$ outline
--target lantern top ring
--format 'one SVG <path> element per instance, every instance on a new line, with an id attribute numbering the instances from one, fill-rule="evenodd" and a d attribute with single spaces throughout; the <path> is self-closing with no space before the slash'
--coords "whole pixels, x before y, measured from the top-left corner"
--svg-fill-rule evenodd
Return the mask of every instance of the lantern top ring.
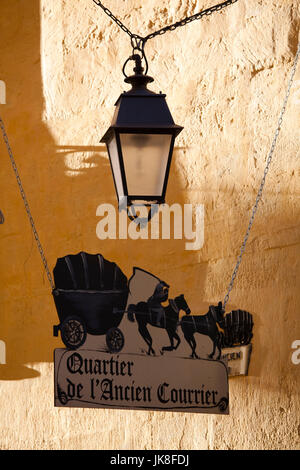
<path id="1" fill-rule="evenodd" d="M 138 49 L 142 51 L 144 51 L 145 43 L 146 43 L 145 39 L 137 35 L 133 35 L 131 38 L 131 45 L 133 49 Z"/>
<path id="2" fill-rule="evenodd" d="M 135 61 L 135 66 L 134 70 L 135 74 L 139 75 L 143 75 L 144 69 L 142 66 L 142 60 L 144 59 L 145 64 L 146 68 L 144 74 L 147 75 L 148 69 L 148 62 L 145 55 L 143 50 L 136 47 L 133 49 L 133 53 L 125 62 L 122 71 L 125 78 L 126 78 L 130 77 L 126 74 L 126 67 L 129 61 Z M 141 55 L 137 54 L 137 52 L 141 52 Z"/>

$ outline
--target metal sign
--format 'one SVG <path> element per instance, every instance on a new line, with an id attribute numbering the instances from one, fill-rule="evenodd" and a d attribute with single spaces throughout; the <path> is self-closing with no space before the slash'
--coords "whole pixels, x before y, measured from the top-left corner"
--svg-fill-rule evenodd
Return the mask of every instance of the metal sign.
<path id="1" fill-rule="evenodd" d="M 245 341 L 252 338 L 252 318 L 248 312 L 237 311 L 225 316 L 221 301 L 217 306 L 210 306 L 207 314 L 193 315 L 183 292 L 173 298 L 169 298 L 169 286 L 166 281 L 136 266 L 129 280 L 115 263 L 108 261 L 101 254 L 93 255 L 82 252 L 58 259 L 54 271 L 55 286 L 53 295 L 58 314 L 59 322 L 53 329 L 54 336 L 60 336 L 67 349 L 56 349 L 54 353 L 55 385 L 55 406 L 144 409 L 229 414 L 228 374 L 223 346 L 235 346 L 240 334 Z M 225 326 L 230 324 L 236 326 L 232 335 Z"/>
<path id="2" fill-rule="evenodd" d="M 76 351 L 72 351 L 64 349 L 55 349 L 55 405 L 60 406 L 104 408 L 125 408 L 147 410 L 183 411 L 224 414 L 228 414 L 228 390 L 227 371 L 225 365 L 219 361 L 204 360 L 196 361 L 184 357 L 150 356 L 139 354 L 129 354 L 123 353 L 113 354 L 99 350 L 80 349 Z"/>

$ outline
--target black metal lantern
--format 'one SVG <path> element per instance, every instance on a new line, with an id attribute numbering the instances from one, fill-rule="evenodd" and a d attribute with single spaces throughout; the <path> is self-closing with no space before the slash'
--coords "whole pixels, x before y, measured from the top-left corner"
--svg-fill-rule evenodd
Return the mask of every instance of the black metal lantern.
<path id="1" fill-rule="evenodd" d="M 129 59 L 135 61 L 134 75 L 125 78 L 125 82 L 132 84 L 132 89 L 121 94 L 115 105 L 116 109 L 111 125 L 101 140 L 107 145 L 114 181 L 120 208 L 142 204 L 147 205 L 164 203 L 175 138 L 184 128 L 175 124 L 172 117 L 165 99 L 165 95 L 161 93 L 157 94 L 147 89 L 147 84 L 154 80 L 145 74 L 141 65 L 141 58 L 138 54 L 134 54 L 124 63 L 123 72 Z"/>

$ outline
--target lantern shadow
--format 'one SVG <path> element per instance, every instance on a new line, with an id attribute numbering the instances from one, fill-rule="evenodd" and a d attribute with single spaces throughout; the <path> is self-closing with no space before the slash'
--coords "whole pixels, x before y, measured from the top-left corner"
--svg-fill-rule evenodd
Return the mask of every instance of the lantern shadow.
<path id="1" fill-rule="evenodd" d="M 73 145 L 61 145 L 56 147 L 56 156 L 64 159 L 65 171 L 65 175 L 71 177 L 82 176 L 86 174 L 91 168 L 97 168 L 99 165 L 99 159 L 103 157 L 102 167 L 102 171 L 105 167 L 109 166 L 109 162 L 106 153 L 106 146 L 102 145 L 95 146 Z M 61 162 L 58 164 L 61 165 Z"/>

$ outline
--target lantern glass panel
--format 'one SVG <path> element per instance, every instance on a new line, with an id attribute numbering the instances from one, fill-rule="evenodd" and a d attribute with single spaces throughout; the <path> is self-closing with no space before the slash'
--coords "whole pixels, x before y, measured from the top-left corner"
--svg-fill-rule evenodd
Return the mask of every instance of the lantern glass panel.
<path id="1" fill-rule="evenodd" d="M 114 136 L 110 141 L 108 144 L 108 149 L 112 168 L 114 177 L 115 184 L 118 196 L 119 199 L 123 197 L 124 196 L 124 192 L 121 172 L 120 165 L 119 157 L 118 153 L 118 149 L 116 140 L 116 136 Z"/>
<path id="2" fill-rule="evenodd" d="M 120 138 L 128 192 L 128 195 L 141 196 L 161 196 L 163 191 L 172 137 L 170 134 L 129 134 L 121 133 Z"/>

